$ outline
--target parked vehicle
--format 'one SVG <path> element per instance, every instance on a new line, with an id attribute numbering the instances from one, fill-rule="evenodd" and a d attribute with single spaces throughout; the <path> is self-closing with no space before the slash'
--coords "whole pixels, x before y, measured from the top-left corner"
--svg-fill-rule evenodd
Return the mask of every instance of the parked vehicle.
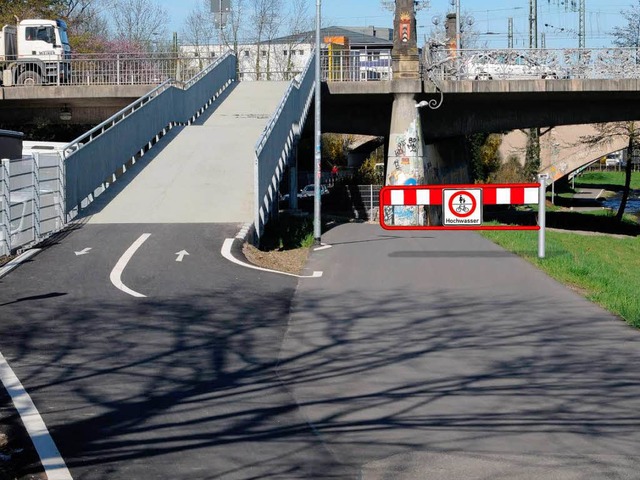
<path id="1" fill-rule="evenodd" d="M 71 50 L 67 35 L 67 24 L 62 20 L 29 19 L 20 21 L 17 26 L 6 25 L 2 28 L 0 36 L 0 84 L 6 87 L 16 85 L 25 85 L 58 84 L 63 83 L 69 78 Z"/>
<path id="2" fill-rule="evenodd" d="M 608 167 L 618 167 L 622 166 L 623 162 L 623 156 L 622 151 L 617 152 L 611 153 L 606 155 L 605 162 L 605 166 Z"/>
<path id="3" fill-rule="evenodd" d="M 505 79 L 545 79 L 558 78 L 557 73 L 550 67 L 522 54 L 518 53 L 499 52 L 498 54 L 480 54 L 474 55 L 465 63 L 465 77 L 478 80 Z"/>
<path id="4" fill-rule="evenodd" d="M 313 197 L 315 193 L 315 185 L 313 184 L 309 184 L 304 187 L 298 194 L 298 198 L 302 198 Z M 326 185 L 321 185 L 320 187 L 320 191 L 321 195 L 324 195 L 329 193 L 328 189 Z"/>

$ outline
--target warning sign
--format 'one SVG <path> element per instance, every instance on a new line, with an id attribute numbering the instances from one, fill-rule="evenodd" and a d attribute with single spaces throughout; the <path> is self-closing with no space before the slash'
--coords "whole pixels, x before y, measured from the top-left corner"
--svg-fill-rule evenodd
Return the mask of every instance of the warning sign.
<path id="1" fill-rule="evenodd" d="M 482 189 L 443 189 L 443 225 L 448 226 L 473 226 L 482 224 Z"/>

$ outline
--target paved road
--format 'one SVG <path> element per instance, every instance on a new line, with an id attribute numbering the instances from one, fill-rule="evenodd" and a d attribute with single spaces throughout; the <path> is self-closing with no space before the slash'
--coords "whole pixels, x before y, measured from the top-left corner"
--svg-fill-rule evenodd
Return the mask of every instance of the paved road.
<path id="1" fill-rule="evenodd" d="M 0 280 L 0 349 L 34 400 L 75 480 L 318 478 L 345 478 L 299 411 L 294 400 L 274 374 L 280 344 L 286 330 L 288 309 L 297 282 L 290 277 L 255 272 L 232 264 L 219 255 L 223 239 L 236 235 L 239 225 L 91 225 L 83 226 Z M 129 246 L 144 233 L 151 233 L 123 271 L 122 282 L 147 297 L 138 299 L 115 288 L 109 280 L 112 269 Z M 179 263 L 175 253 L 184 249 L 190 253 Z M 92 248 L 85 256 L 73 253 Z"/>
<path id="2" fill-rule="evenodd" d="M 35 400 L 75 479 L 400 479 L 521 479 L 637 478 L 640 446 L 640 421 L 638 416 L 640 343 L 638 332 L 521 260 L 471 232 L 385 232 L 376 225 L 348 224 L 329 231 L 322 239 L 334 246 L 312 254 L 307 268 L 325 271 L 321 279 L 295 279 L 247 270 L 222 260 L 218 254 L 223 239 L 236 233 L 238 225 L 86 225 L 0 281 L 0 348 Z M 143 233 L 151 233 L 123 272 L 123 283 L 148 296 L 137 299 L 114 288 L 107 279 L 119 256 Z M 184 249 L 191 254 L 178 263 L 174 253 Z M 73 253 L 91 247 L 86 256 Z"/>
<path id="3" fill-rule="evenodd" d="M 281 349 L 279 375 L 337 462 L 352 466 L 362 479 L 520 479 L 637 478 L 640 465 L 640 375 L 637 368 L 640 357 L 640 336 L 636 330 L 552 280 L 522 260 L 471 232 L 388 232 L 375 225 L 351 224 L 330 230 L 322 239 L 334 247 L 312 254 L 308 269 L 326 271 L 321 280 L 302 280 L 297 289 L 287 335 Z"/>

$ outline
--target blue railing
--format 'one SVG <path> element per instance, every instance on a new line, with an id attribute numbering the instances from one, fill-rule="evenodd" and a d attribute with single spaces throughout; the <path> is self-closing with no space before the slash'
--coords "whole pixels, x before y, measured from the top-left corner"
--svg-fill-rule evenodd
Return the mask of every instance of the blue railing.
<path id="1" fill-rule="evenodd" d="M 65 212 L 70 216 L 74 216 L 80 208 L 92 199 L 95 191 L 110 181 L 117 172 L 147 150 L 174 126 L 192 123 L 236 78 L 237 57 L 227 53 L 187 82 L 166 81 L 88 132 L 67 145 L 64 149 L 68 154 L 65 161 L 66 192 L 65 199 Z"/>
<path id="2" fill-rule="evenodd" d="M 291 82 L 282 101 L 271 118 L 261 137 L 256 144 L 255 151 L 254 189 L 255 193 L 255 234 L 260 239 L 265 225 L 270 217 L 278 208 L 278 188 L 286 167 L 290 160 L 299 136 L 301 127 L 305 122 L 314 93 L 315 80 L 314 76 L 316 56 L 312 55 L 300 76 Z"/>

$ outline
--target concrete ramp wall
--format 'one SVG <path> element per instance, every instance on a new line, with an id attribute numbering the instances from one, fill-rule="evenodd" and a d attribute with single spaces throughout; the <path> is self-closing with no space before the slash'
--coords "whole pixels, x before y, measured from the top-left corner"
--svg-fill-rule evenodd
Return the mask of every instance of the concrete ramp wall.
<path id="1" fill-rule="evenodd" d="M 553 181 L 557 180 L 582 166 L 591 162 L 609 153 L 625 148 L 627 142 L 622 138 L 611 138 L 609 142 L 595 146 L 587 145 L 579 139 L 585 136 L 593 135 L 597 133 L 593 125 L 589 124 L 557 126 L 548 132 L 541 136 L 540 144 L 541 150 L 541 166 L 540 173 L 548 173 Z M 519 129 L 504 136 L 500 151 L 504 161 L 511 155 L 516 155 L 524 163 L 526 147 L 526 134 Z M 542 127 L 541 132 L 547 130 Z"/>
<path id="2" fill-rule="evenodd" d="M 254 220 L 254 177 L 255 145 L 287 89 L 289 82 L 241 82 L 232 87 L 228 96 L 209 116 L 207 112 L 193 125 L 175 129 L 179 130 L 161 149 L 108 203 L 92 216 L 90 223 L 247 223 Z"/>

